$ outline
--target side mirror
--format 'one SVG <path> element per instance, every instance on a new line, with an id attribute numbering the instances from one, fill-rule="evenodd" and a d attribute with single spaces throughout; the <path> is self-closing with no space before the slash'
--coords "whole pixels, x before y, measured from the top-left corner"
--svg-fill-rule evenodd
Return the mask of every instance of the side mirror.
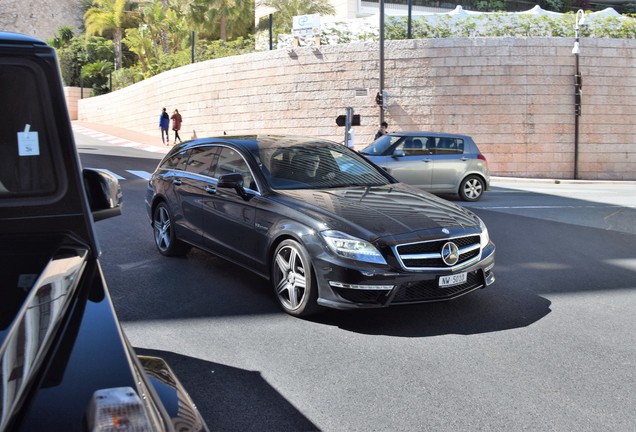
<path id="1" fill-rule="evenodd" d="M 234 188 L 240 197 L 247 201 L 252 197 L 248 194 L 247 194 L 244 188 L 244 179 L 241 173 L 229 173 L 219 177 L 217 185 L 218 188 Z"/>
<path id="2" fill-rule="evenodd" d="M 395 150 L 392 156 L 395 157 L 402 157 L 406 156 L 406 152 L 404 150 L 400 149 L 401 150 Z"/>
<path id="3" fill-rule="evenodd" d="M 218 182 L 217 187 L 222 188 L 238 188 L 236 187 L 244 188 L 244 181 L 243 176 L 239 173 L 231 173 L 220 176 Z"/>
<path id="4" fill-rule="evenodd" d="M 103 171 L 89 168 L 85 168 L 82 173 L 83 175 L 84 184 L 89 206 L 93 216 L 94 221 L 97 221 L 120 215 L 123 202 L 121 188 L 118 180 L 112 175 Z"/>

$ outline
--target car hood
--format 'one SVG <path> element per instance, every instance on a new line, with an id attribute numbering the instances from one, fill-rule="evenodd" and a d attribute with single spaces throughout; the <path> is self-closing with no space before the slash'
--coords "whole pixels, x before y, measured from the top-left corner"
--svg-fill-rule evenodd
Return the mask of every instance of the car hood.
<path id="1" fill-rule="evenodd" d="M 378 187 L 353 187 L 323 190 L 306 190 L 278 191 L 280 199 L 290 206 L 332 229 L 350 232 L 354 229 L 359 231 L 357 235 L 368 238 L 403 235 L 409 233 L 430 234 L 431 230 L 446 228 L 450 230 L 473 228 L 479 228 L 479 220 L 475 215 L 462 207 L 413 187 L 402 184 L 394 184 Z"/>

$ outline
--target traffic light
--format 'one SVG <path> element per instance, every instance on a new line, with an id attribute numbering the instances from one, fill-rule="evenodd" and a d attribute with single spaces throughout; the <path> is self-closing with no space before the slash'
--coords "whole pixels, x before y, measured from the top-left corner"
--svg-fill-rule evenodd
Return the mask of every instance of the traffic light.
<path id="1" fill-rule="evenodd" d="M 383 104 L 383 96 L 381 92 L 378 92 L 376 95 L 375 102 L 376 100 L 376 104 L 382 106 Z"/>

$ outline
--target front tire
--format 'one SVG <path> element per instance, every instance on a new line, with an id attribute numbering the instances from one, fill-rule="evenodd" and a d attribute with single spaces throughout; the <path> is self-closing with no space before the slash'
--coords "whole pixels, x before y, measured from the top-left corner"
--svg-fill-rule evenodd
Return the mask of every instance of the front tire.
<path id="1" fill-rule="evenodd" d="M 191 247 L 179 240 L 176 236 L 172 213 L 166 203 L 162 202 L 156 206 L 153 215 L 153 232 L 156 247 L 162 255 L 169 256 L 183 256 L 189 251 Z"/>
<path id="2" fill-rule="evenodd" d="M 305 248 L 295 240 L 288 239 L 280 243 L 276 249 L 272 262 L 271 280 L 278 302 L 288 314 L 298 317 L 305 317 L 315 313 L 320 309 L 317 303 L 318 294 L 313 270 L 309 256 Z"/>
<path id="3" fill-rule="evenodd" d="M 484 181 L 481 177 L 474 175 L 470 175 L 463 180 L 460 185 L 459 192 L 460 198 L 465 201 L 477 201 L 481 199 L 485 190 L 486 186 Z"/>

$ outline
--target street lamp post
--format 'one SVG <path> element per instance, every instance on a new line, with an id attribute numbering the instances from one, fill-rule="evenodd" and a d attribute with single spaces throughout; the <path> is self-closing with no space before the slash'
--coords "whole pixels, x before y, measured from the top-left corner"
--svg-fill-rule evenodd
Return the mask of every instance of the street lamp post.
<path id="1" fill-rule="evenodd" d="M 384 86 L 384 21 L 385 15 L 384 4 L 384 0 L 380 0 L 379 3 L 379 54 L 380 60 L 379 64 L 380 68 L 380 76 L 379 80 L 380 94 L 383 94 Z M 379 125 L 384 121 L 384 111 L 383 106 L 380 106 Z"/>
<path id="2" fill-rule="evenodd" d="M 579 67 L 580 44 L 579 43 L 579 27 L 585 24 L 585 12 L 580 8 L 575 15 L 575 42 L 571 53 L 575 55 L 575 66 L 576 68 L 574 77 L 575 91 L 574 104 L 575 108 L 574 112 L 575 118 L 574 145 L 574 179 L 578 179 L 579 133 L 579 118 L 581 115 L 582 93 L 582 78 Z"/>

